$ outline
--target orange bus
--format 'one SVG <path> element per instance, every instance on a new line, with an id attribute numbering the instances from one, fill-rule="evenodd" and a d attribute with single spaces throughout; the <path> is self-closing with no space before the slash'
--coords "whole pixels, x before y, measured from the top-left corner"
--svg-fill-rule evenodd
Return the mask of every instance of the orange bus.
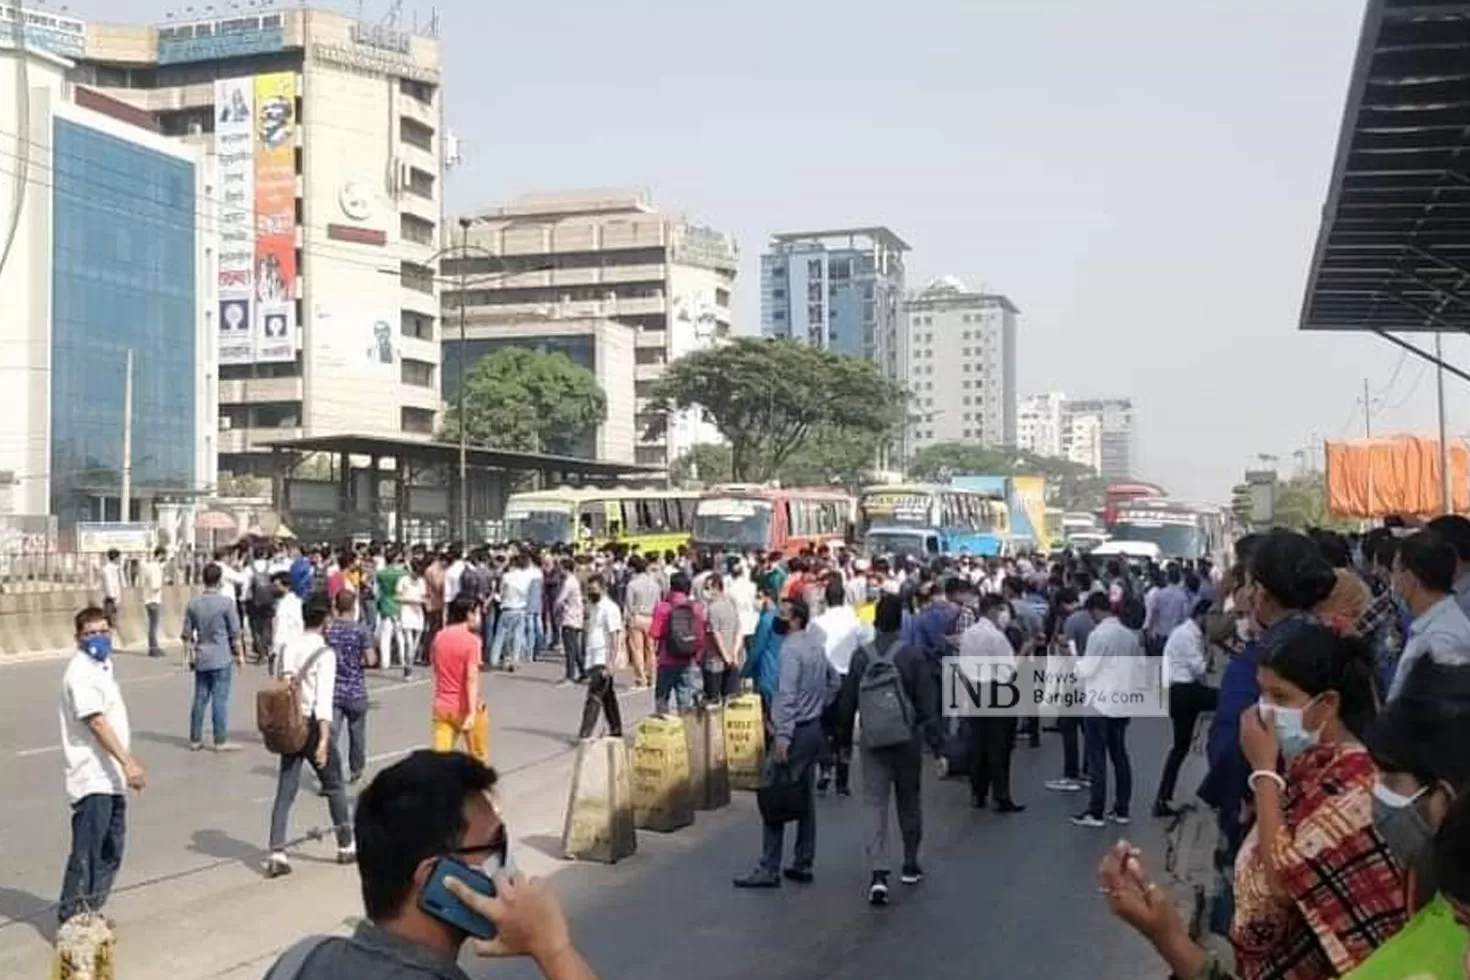
<path id="1" fill-rule="evenodd" d="M 777 488 L 755 485 L 723 485 L 706 490 L 696 502 L 690 543 L 697 550 L 722 550 L 728 553 L 777 552 L 793 557 L 808 548 L 833 547 L 850 543 L 854 530 L 855 500 L 847 493 L 827 488 Z"/>

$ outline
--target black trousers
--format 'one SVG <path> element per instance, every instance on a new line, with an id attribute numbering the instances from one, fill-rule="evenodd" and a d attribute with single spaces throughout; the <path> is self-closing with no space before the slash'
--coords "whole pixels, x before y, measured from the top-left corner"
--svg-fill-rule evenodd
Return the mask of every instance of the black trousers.
<path id="1" fill-rule="evenodd" d="M 984 716 L 969 719 L 971 759 L 970 773 L 972 800 L 981 805 L 992 794 L 997 803 L 1010 802 L 1010 766 L 1017 723 L 1016 718 Z"/>
<path id="2" fill-rule="evenodd" d="M 579 734 L 579 738 L 589 738 L 594 734 L 599 714 L 605 714 L 607 721 L 607 734 L 611 737 L 621 737 L 623 733 L 621 715 L 612 675 L 605 666 L 597 665 L 587 671 L 587 691 Z"/>
<path id="3" fill-rule="evenodd" d="M 1171 683 L 1169 690 L 1169 709 L 1173 732 L 1173 743 L 1165 762 L 1158 790 L 1157 801 L 1166 803 L 1172 800 L 1181 766 L 1187 756 L 1197 721 L 1201 713 L 1215 710 L 1218 700 L 1218 689 L 1202 683 Z"/>
<path id="4" fill-rule="evenodd" d="M 1082 728 L 1081 719 L 1074 715 L 1063 715 L 1056 719 L 1063 743 L 1063 778 L 1076 780 L 1080 777 L 1080 767 L 1079 736 Z"/>

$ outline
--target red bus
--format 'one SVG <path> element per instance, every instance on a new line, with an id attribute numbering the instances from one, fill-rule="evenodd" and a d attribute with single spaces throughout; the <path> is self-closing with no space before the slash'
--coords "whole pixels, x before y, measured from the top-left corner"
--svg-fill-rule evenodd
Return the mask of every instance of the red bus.
<path id="1" fill-rule="evenodd" d="M 695 504 L 691 543 L 696 550 L 723 550 L 729 553 L 778 552 L 791 557 L 808 548 L 831 547 L 848 543 L 854 532 L 855 500 L 847 493 L 827 488 L 777 488 L 755 485 L 722 485 L 707 490 Z"/>
<path id="2" fill-rule="evenodd" d="M 1163 498 L 1167 496 L 1163 488 L 1153 484 L 1142 482 L 1121 482 L 1108 485 L 1104 491 L 1104 527 L 1110 530 L 1116 521 L 1120 503 L 1139 498 Z"/>

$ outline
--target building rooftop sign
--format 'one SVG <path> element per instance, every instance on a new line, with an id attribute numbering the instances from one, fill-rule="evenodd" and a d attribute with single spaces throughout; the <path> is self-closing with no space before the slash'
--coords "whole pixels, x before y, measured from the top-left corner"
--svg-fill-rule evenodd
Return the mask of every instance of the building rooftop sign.
<path id="1" fill-rule="evenodd" d="M 410 52 L 411 40 L 409 33 L 384 25 L 358 21 L 353 24 L 351 35 L 353 42 L 358 45 L 406 55 Z"/>
<path id="2" fill-rule="evenodd" d="M 23 43 L 25 47 L 67 57 L 81 57 L 85 52 L 85 22 L 77 19 L 7 4 L 0 4 L 0 42 Z M 23 22 L 24 26 L 23 34 L 19 31 Z"/>
<path id="3" fill-rule="evenodd" d="M 676 226 L 672 241 L 671 260 L 684 264 L 715 269 L 735 269 L 738 259 L 738 250 L 731 236 L 713 229 L 699 226 L 681 225 Z"/>
<path id="4" fill-rule="evenodd" d="M 324 43 L 313 43 L 310 50 L 313 60 L 355 71 L 438 84 L 442 75 L 439 70 L 416 63 L 400 52 L 362 44 L 345 45 Z"/>
<path id="5" fill-rule="evenodd" d="M 282 51 L 285 47 L 283 17 L 280 13 L 253 16 L 235 17 L 185 24 L 163 26 L 158 29 L 158 61 L 159 65 L 206 61 Z"/>

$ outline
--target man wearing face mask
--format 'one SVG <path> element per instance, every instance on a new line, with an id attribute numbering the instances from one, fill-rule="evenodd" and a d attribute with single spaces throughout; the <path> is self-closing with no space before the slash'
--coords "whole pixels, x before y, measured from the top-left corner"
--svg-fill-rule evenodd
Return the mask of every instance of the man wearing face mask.
<path id="1" fill-rule="evenodd" d="M 63 923 L 81 911 L 100 909 L 105 904 L 122 861 L 126 827 L 126 789 L 141 791 L 145 785 L 145 770 L 130 753 L 130 730 L 127 710 L 114 674 L 111 630 L 106 613 L 96 606 L 80 610 L 74 620 L 77 649 L 63 676 L 59 715 L 65 768 L 65 786 L 71 806 L 72 843 L 58 908 L 59 921 Z"/>
<path id="2" fill-rule="evenodd" d="M 608 737 L 622 738 L 622 720 L 610 666 L 620 646 L 623 633 L 623 621 L 619 608 L 606 593 L 605 583 L 600 575 L 589 578 L 586 595 L 587 610 L 587 625 L 585 641 L 585 660 L 587 672 L 587 690 L 579 738 L 590 738 L 595 730 L 599 714 L 606 715 Z"/>
<path id="3" fill-rule="evenodd" d="M 965 720 L 970 735 L 970 775 L 972 808 L 985 808 L 988 796 L 993 795 L 997 812 L 1005 814 L 1022 812 L 1025 807 L 1014 802 L 1010 790 L 1010 766 L 1016 723 L 1015 717 L 982 714 Z M 962 657 L 982 657 L 1009 665 L 1011 671 L 1016 667 L 1015 649 L 1006 632 L 1011 616 L 1010 604 L 999 595 L 989 594 L 978 599 L 978 620 L 961 635 L 958 651 Z"/>
<path id="4" fill-rule="evenodd" d="M 1470 620 L 1458 604 L 1453 592 L 1457 558 L 1453 548 L 1434 531 L 1422 531 L 1400 540 L 1393 562 L 1392 587 L 1414 616 L 1387 695 L 1390 701 L 1398 695 L 1415 664 L 1424 657 L 1439 663 L 1461 665 L 1470 663 Z"/>
<path id="5" fill-rule="evenodd" d="M 451 878 L 448 887 L 470 910 L 492 921 L 498 933 L 493 941 L 474 940 L 472 947 L 479 956 L 529 956 L 548 980 L 594 980 L 594 974 L 573 945 L 565 916 L 553 894 L 540 881 L 506 873 L 508 839 L 492 795 L 497 774 L 464 754 L 419 751 L 380 773 L 357 801 L 354 828 L 359 845 L 358 866 L 366 918 L 350 936 L 310 936 L 287 950 L 266 975 L 265 980 L 354 980 L 365 976 L 390 980 L 470 980 L 456 962 L 468 934 L 425 911 L 419 902 L 439 858 L 447 858 L 494 878 L 498 897 L 487 900 Z"/>

